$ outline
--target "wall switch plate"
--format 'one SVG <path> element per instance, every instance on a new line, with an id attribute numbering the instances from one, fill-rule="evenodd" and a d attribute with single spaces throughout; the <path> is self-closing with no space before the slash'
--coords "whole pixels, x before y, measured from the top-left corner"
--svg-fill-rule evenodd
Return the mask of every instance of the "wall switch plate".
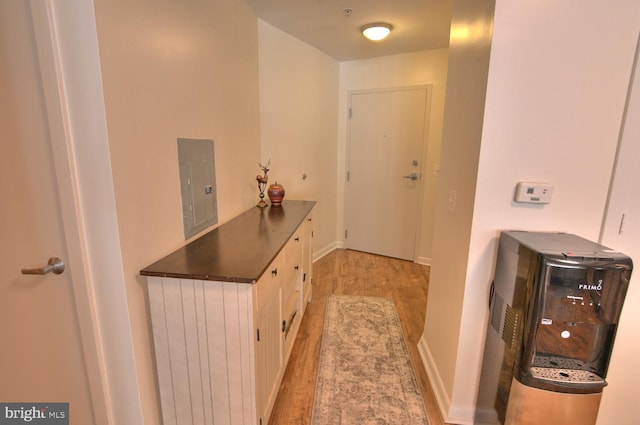
<path id="1" fill-rule="evenodd" d="M 448 210 L 451 215 L 455 214 L 457 199 L 457 194 L 456 190 L 450 190 L 448 202 Z"/>
<path id="2" fill-rule="evenodd" d="M 515 201 L 521 203 L 547 204 L 550 203 L 553 191 L 553 186 L 547 183 L 527 182 L 519 182 L 516 188 Z"/>

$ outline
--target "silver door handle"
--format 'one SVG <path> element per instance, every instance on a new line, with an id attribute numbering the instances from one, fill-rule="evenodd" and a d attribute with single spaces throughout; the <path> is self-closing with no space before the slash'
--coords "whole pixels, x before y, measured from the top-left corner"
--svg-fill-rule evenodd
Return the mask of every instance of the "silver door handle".
<path id="1" fill-rule="evenodd" d="M 418 180 L 419 177 L 417 173 L 411 173 L 410 175 L 402 176 L 403 178 L 413 180 L 413 181 Z"/>
<path id="2" fill-rule="evenodd" d="M 64 272 L 65 266 L 64 262 L 60 258 L 56 257 L 51 257 L 48 261 L 47 265 L 41 268 L 33 268 L 29 269 L 23 268 L 21 271 L 22 274 L 31 274 L 44 275 L 52 272 L 55 274 L 60 274 Z"/>

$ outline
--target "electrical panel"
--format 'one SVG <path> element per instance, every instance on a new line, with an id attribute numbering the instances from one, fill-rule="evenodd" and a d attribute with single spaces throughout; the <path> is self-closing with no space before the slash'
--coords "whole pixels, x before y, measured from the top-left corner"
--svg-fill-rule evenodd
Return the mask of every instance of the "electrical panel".
<path id="1" fill-rule="evenodd" d="M 184 230 L 185 240 L 208 227 L 217 223 L 217 204 L 215 174 L 214 141 L 206 139 L 188 139 L 178 138 L 178 154 Z"/>

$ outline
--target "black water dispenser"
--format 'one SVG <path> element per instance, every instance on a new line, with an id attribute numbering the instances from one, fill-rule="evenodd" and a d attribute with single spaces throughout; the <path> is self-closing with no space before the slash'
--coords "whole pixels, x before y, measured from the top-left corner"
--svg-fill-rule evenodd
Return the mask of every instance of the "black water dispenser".
<path id="1" fill-rule="evenodd" d="M 632 261 L 628 256 L 572 234 L 511 231 L 501 233 L 495 276 L 490 295 L 490 317 L 487 332 L 476 419 L 478 424 L 500 423 L 506 425 L 544 424 L 583 425 L 595 424 L 602 391 L 606 385 L 606 376 L 617 327 L 632 270 Z"/>

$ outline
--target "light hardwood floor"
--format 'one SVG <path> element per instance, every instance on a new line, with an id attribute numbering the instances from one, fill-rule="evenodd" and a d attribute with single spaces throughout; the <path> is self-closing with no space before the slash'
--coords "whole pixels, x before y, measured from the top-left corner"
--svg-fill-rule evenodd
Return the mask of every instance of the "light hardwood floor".
<path id="1" fill-rule="evenodd" d="M 428 285 L 430 268 L 406 261 L 349 250 L 337 249 L 313 264 L 313 298 L 306 311 L 275 403 L 269 425 L 310 425 L 323 327 L 326 299 L 329 294 L 337 294 L 386 297 L 394 299 L 415 369 L 424 397 L 431 425 L 445 425 L 435 401 L 432 390 L 417 349 L 417 344 L 422 334 L 425 317 Z"/>

